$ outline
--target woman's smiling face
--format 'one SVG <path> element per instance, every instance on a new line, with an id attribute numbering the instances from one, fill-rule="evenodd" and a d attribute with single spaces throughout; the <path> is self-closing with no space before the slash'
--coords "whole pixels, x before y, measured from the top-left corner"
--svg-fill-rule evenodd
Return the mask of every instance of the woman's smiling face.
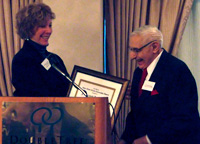
<path id="1" fill-rule="evenodd" d="M 36 27 L 36 29 L 35 33 L 31 38 L 31 40 L 41 45 L 46 46 L 50 43 L 48 41 L 52 33 L 52 20 L 50 19 L 48 19 L 46 25 L 42 26 L 40 26 Z"/>

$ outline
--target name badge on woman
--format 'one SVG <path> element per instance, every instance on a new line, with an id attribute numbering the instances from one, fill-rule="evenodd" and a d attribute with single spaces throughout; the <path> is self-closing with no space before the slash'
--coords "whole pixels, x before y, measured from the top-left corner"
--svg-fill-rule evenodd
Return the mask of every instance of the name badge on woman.
<path id="1" fill-rule="evenodd" d="M 40 64 L 48 71 L 51 67 L 51 65 L 48 59 L 46 57 L 43 62 Z"/>

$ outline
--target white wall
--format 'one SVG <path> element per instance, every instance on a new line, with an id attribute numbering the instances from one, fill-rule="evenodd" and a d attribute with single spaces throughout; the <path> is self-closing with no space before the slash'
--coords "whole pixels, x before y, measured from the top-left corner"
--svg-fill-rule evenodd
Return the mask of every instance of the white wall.
<path id="1" fill-rule="evenodd" d="M 103 72 L 103 0 L 43 0 L 43 2 L 51 7 L 52 11 L 56 14 L 56 18 L 53 22 L 53 33 L 50 39 L 49 43 L 48 50 L 57 54 L 62 58 L 68 70 L 70 75 L 72 71 L 75 64 L 76 65 Z"/>
<path id="2" fill-rule="evenodd" d="M 178 57 L 183 60 L 187 64 L 194 76 L 197 83 L 198 92 L 199 98 L 199 104 L 198 108 L 200 113 L 200 39 L 199 41 L 200 35 L 200 0 L 194 0 L 194 2 L 190 16 L 186 26 L 182 40 L 180 46 L 178 53 Z"/>

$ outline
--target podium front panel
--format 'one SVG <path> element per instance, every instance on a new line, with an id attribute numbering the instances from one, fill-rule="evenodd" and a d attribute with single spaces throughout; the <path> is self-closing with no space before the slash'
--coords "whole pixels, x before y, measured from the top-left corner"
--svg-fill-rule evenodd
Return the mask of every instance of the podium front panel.
<path id="1" fill-rule="evenodd" d="M 0 138 L 3 144 L 69 144 L 103 144 L 110 143 L 110 120 L 108 106 L 108 102 L 107 98 L 74 98 L 42 97 L 34 98 L 32 97 L 1 97 L 0 100 L 2 105 L 2 109 L 0 110 L 1 116 L 1 121 L 0 126 L 2 130 L 2 135 Z"/>

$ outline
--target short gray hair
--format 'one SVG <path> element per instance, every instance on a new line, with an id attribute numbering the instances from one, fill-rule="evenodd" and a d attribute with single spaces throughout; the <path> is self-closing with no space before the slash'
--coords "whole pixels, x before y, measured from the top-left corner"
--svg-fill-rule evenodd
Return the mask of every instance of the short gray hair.
<path id="1" fill-rule="evenodd" d="M 133 31 L 130 35 L 131 36 L 129 37 L 138 35 L 144 37 L 145 42 L 147 40 L 151 41 L 156 40 L 160 41 L 159 42 L 161 47 L 163 46 L 163 35 L 162 33 L 157 27 L 149 25 L 146 25 L 142 26 Z"/>

